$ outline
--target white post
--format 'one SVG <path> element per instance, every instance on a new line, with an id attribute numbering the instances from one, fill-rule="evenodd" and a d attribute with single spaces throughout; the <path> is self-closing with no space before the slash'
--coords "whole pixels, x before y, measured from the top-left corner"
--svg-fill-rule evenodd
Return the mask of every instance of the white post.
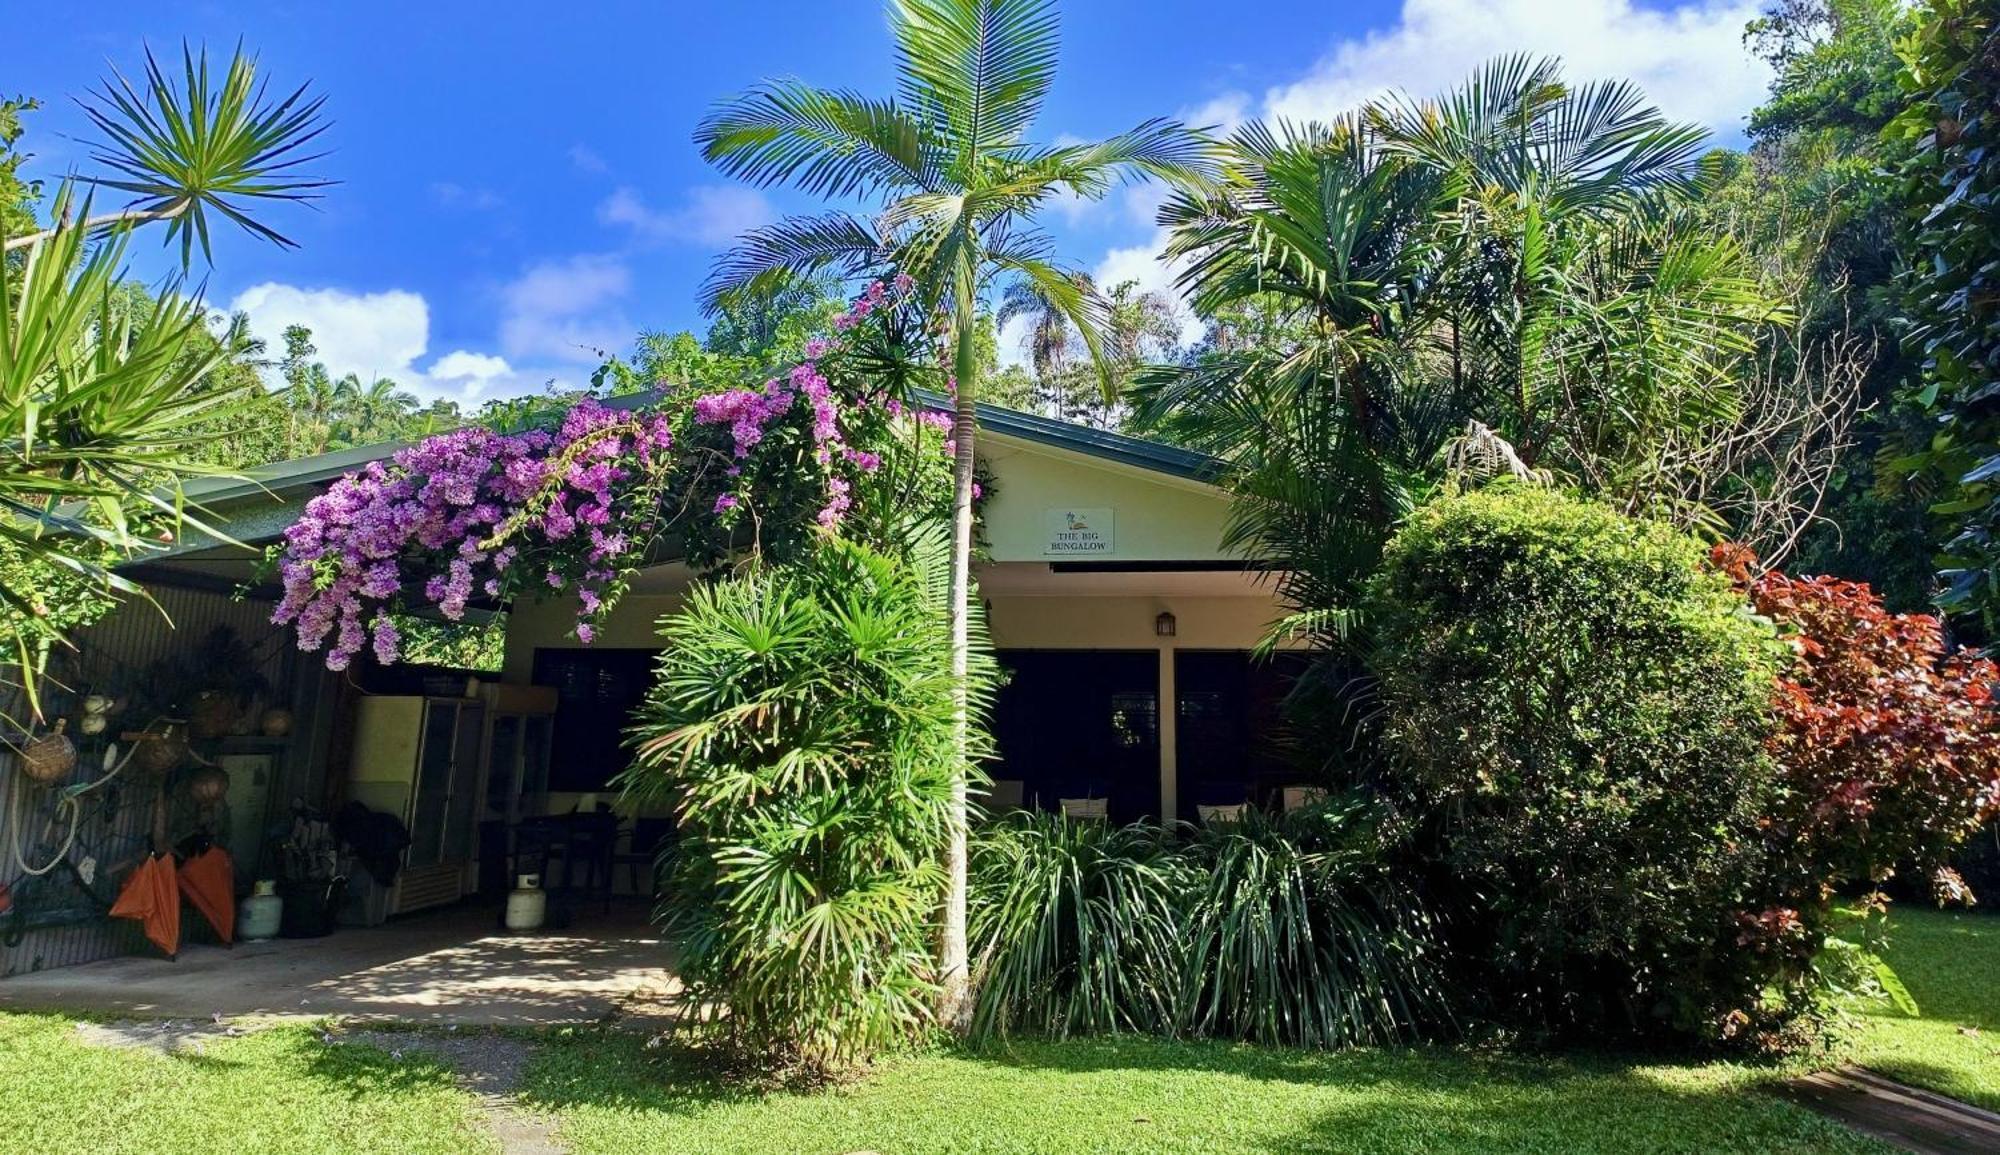
<path id="1" fill-rule="evenodd" d="M 1175 682 L 1175 640 L 1171 638 L 1158 638 L 1159 669 L 1158 676 L 1158 713 L 1160 816 L 1163 823 L 1173 823 L 1177 817 L 1177 704 Z"/>

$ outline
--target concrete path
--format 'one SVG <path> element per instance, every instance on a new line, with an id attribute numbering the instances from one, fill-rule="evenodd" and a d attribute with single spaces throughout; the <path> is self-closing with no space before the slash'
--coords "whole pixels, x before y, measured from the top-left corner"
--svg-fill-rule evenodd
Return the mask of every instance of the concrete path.
<path id="1" fill-rule="evenodd" d="M 1861 1067 L 1847 1066 L 1786 1081 L 1780 1092 L 1859 1131 L 1920 1155 L 1987 1155 L 2000 1150 L 2000 1115 L 1939 1094 L 1898 1083 Z"/>
<path id="2" fill-rule="evenodd" d="M 496 932 L 492 909 L 468 908 L 411 916 L 376 928 L 342 928 L 326 938 L 184 948 L 178 960 L 136 956 L 0 979 L 0 1009 L 49 1010 L 159 1018 L 347 1016 L 425 1024 L 477 1026 L 549 1026 L 615 1020 L 653 1027 L 667 1022 L 678 985 L 669 971 L 666 951 L 646 924 L 644 905 L 631 903 L 606 914 L 585 911 L 568 930 L 522 935 Z"/>

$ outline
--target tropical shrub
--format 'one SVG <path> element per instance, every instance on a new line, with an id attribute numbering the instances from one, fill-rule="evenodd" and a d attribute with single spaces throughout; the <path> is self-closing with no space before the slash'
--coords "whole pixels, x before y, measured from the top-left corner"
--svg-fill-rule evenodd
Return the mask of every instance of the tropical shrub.
<path id="1" fill-rule="evenodd" d="M 1760 871 L 1759 823 L 1774 790 L 1769 702 L 1780 649 L 1692 538 L 1663 525 L 1630 519 L 1598 505 L 1532 487 L 1500 486 L 1439 499 L 1417 510 L 1391 542 L 1367 606 L 1376 632 L 1385 786 L 1425 826 L 1426 850 L 1460 916 L 1455 953 L 1479 968 L 1474 985 L 1490 993 L 1492 1013 L 1548 1029 L 1713 1029 L 1729 1012 L 1758 1004 L 1766 975 L 1733 933 Z"/>
<path id="2" fill-rule="evenodd" d="M 662 911 L 696 1015 L 691 1016 L 759 1055 L 824 1069 L 908 1039 L 929 1027 L 937 992 L 930 938 L 946 881 L 939 860 L 948 832 L 955 761 L 954 697 L 944 605 L 949 553 L 942 532 L 924 532 L 903 558 L 830 536 L 789 567 L 766 567 L 691 591 L 683 607 L 663 621 L 658 674 L 633 729 L 638 758 L 623 783 L 635 801 L 669 804 L 679 827 Z M 972 702 L 981 704 L 991 667 L 975 665 Z"/>
<path id="3" fill-rule="evenodd" d="M 1990 0 L 1930 0 L 1917 8 L 1915 32 L 1898 44 L 1908 104 L 1883 132 L 1886 139 L 1909 145 L 1912 153 L 1901 167 L 1903 303 L 1908 315 L 1906 349 L 1922 363 L 1922 384 L 1913 399 L 1938 419 L 1917 462 L 1945 485 L 1935 510 L 1948 528 L 1940 576 L 1944 585 L 1940 605 L 1978 622 L 1990 637 L 2000 638 L 2000 409 L 1993 384 L 2000 369 L 2000 235 L 1992 225 L 2000 204 L 2000 21 Z"/>
<path id="4" fill-rule="evenodd" d="M 1879 884 L 1906 867 L 1928 877 L 1937 901 L 1968 901 L 1972 896 L 1949 863 L 1955 851 L 2000 810 L 2000 710 L 1993 699 L 2000 672 L 1992 661 L 1945 646 L 1941 621 L 1933 614 L 1891 614 L 1867 585 L 1828 578 L 1793 578 L 1774 572 L 1751 576 L 1752 557 L 1738 547 L 1720 546 L 1713 553 L 1718 564 L 1741 583 L 1756 610 L 1776 623 L 1795 656 L 1776 683 L 1775 705 L 1779 726 L 1770 743 L 1784 781 L 1768 825 L 1778 882 L 1805 904 L 1821 903 L 1828 888 L 1850 883 Z"/>
<path id="5" fill-rule="evenodd" d="M 1118 828 L 1039 815 L 1011 818 L 987 828 L 974 844 L 972 921 L 977 997 L 974 1030 L 985 1035 L 1021 1030 L 1060 1036 L 1087 1031 L 1129 1031 L 1321 1047 L 1404 1041 L 1448 1022 L 1428 923 L 1414 895 L 1392 881 L 1372 808 L 1350 800 L 1274 818 L 1258 815 L 1191 833 L 1142 824 Z"/>
<path id="6" fill-rule="evenodd" d="M 1099 822 L 1071 822 L 1058 814 L 1021 813 L 979 830 L 971 846 L 970 932 L 977 993 L 973 1030 L 986 1035 L 1023 1031 L 1061 1038 L 1074 1033 L 1158 1031 L 1176 1019 L 1188 897 L 1201 886 L 1197 869 L 1164 829 L 1148 824 L 1113 826 Z"/>

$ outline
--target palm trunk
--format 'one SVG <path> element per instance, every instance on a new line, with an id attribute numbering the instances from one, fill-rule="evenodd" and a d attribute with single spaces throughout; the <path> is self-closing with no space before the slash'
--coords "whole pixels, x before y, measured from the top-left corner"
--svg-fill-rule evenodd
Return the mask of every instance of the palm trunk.
<path id="1" fill-rule="evenodd" d="M 972 287 L 968 281 L 957 290 L 955 356 L 953 550 L 950 578 L 951 668 L 954 688 L 953 727 L 955 749 L 949 831 L 945 859 L 947 885 L 941 942 L 940 1021 L 955 1033 L 964 1034 L 970 1027 L 973 1005 L 969 976 L 967 919 L 968 735 L 968 706 L 970 575 L 973 509 L 976 373 Z"/>

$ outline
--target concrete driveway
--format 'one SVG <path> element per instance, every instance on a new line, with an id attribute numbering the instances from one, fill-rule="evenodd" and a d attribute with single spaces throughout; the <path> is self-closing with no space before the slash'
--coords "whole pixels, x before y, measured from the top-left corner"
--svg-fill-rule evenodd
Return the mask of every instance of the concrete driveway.
<path id="1" fill-rule="evenodd" d="M 0 979 L 0 1009 L 61 1011 L 160 1018 L 349 1016 L 417 1023 L 475 1026 L 547 1026 L 611 1020 L 658 1026 L 670 1018 L 678 986 L 667 966 L 667 950 L 646 924 L 644 903 L 627 903 L 606 914 L 589 909 L 564 930 L 530 934 L 500 933 L 491 907 L 461 908 L 406 917 L 375 928 L 342 928 L 326 938 L 183 948 L 178 960 L 132 956 Z"/>

